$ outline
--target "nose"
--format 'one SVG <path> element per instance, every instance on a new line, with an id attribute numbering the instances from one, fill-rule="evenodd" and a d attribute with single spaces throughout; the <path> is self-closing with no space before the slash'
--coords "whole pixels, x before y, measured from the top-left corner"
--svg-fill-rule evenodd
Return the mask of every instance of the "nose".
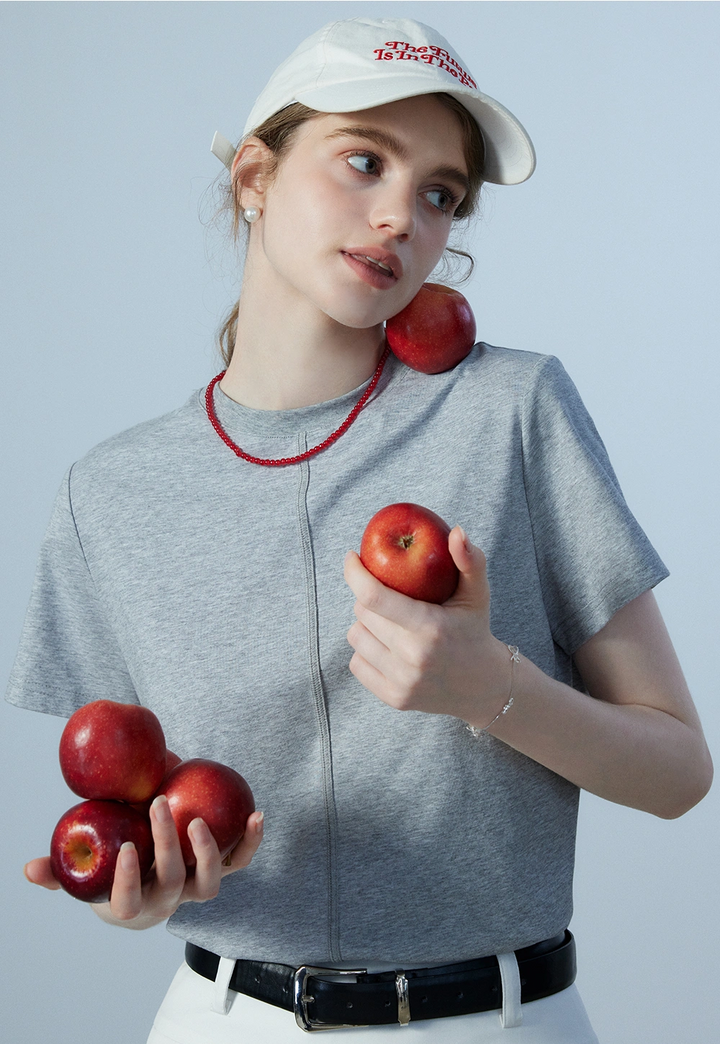
<path id="1" fill-rule="evenodd" d="M 415 190 L 399 184 L 385 187 L 383 193 L 377 197 L 370 215 L 370 224 L 373 229 L 388 235 L 401 242 L 412 239 L 415 235 L 417 224 L 417 206 Z"/>

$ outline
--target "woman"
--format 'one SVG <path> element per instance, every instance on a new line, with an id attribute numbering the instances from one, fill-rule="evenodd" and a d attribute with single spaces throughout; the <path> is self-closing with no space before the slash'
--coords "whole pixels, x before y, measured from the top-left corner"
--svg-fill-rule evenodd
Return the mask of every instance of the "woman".
<path id="1" fill-rule="evenodd" d="M 320 1024 L 374 1024 L 367 1037 L 389 1041 L 403 1023 L 429 1041 L 493 1040 L 510 1027 L 522 1042 L 596 1040 L 575 990 L 570 918 L 573 847 L 578 788 L 670 818 L 692 807 L 710 786 L 711 766 L 700 725 L 650 590 L 667 572 L 625 506 L 601 442 L 563 368 L 552 358 L 480 345 L 455 370 L 432 377 L 410 371 L 384 352 L 383 322 L 410 302 L 446 250 L 452 220 L 472 211 L 481 180 L 515 184 L 533 173 L 533 148 L 514 116 L 479 92 L 466 65 L 437 33 L 413 21 L 337 22 L 311 37 L 281 66 L 256 103 L 239 150 L 215 145 L 230 167 L 236 217 L 250 227 L 242 296 L 225 329 L 227 372 L 179 411 L 109 440 L 70 469 L 51 522 L 9 698 L 25 706 L 63 714 L 98 696 L 145 703 L 159 714 L 171 748 L 183 757 L 210 756 L 242 770 L 269 818 L 266 838 L 257 812 L 227 867 L 202 820 L 191 829 L 198 871 L 188 879 L 166 802 L 158 798 L 150 811 L 156 847 L 156 874 L 142 889 L 133 846 L 121 853 L 111 901 L 93 908 L 108 923 L 142 929 L 172 916 L 169 929 L 189 942 L 187 957 L 158 1015 L 150 1041 L 286 1040 Z M 378 507 L 404 500 L 423 503 L 454 523 L 448 546 L 461 575 L 457 593 L 441 607 L 407 599 L 372 578 L 353 551 L 344 556 Z M 34 860 L 25 871 L 35 883 L 55 888 L 47 860 Z"/>

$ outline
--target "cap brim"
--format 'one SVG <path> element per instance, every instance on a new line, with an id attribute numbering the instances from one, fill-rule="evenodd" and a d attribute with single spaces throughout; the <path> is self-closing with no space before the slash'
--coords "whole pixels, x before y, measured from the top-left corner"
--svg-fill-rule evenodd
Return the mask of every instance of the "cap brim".
<path id="1" fill-rule="evenodd" d="M 442 92 L 457 98 L 474 117 L 481 130 L 485 144 L 485 159 L 482 179 L 491 183 L 510 185 L 522 183 L 532 175 L 536 165 L 536 155 L 531 139 L 518 119 L 496 100 L 477 91 L 459 87 Z M 399 91 L 397 79 L 376 76 L 363 82 L 355 80 L 346 84 L 334 84 L 329 88 L 316 88 L 299 93 L 294 100 L 322 112 L 354 112 L 415 96 L 439 92 L 436 84 L 429 84 L 426 76 L 415 79 L 407 74 Z"/>

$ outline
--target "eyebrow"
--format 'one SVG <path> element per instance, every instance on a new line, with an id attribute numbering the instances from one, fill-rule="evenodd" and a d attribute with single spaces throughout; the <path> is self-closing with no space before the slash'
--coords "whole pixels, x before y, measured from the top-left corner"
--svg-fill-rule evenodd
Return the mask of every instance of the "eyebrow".
<path id="1" fill-rule="evenodd" d="M 354 137 L 364 139 L 380 146 L 400 160 L 408 160 L 409 152 L 406 146 L 395 136 L 385 131 L 360 125 L 352 125 L 345 127 L 337 128 L 327 135 L 327 140 L 343 137 Z M 455 180 L 467 193 L 470 188 L 469 178 L 464 172 L 454 166 L 442 165 L 430 172 L 428 176 Z"/>

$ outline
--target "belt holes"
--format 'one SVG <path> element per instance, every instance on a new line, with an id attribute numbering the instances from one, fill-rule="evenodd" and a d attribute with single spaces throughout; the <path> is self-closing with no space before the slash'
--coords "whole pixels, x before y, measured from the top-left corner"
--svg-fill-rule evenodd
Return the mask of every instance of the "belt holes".
<path id="1" fill-rule="evenodd" d="M 259 974 L 255 976 L 255 981 L 256 983 L 260 983 L 261 979 L 260 975 Z"/>
<path id="2" fill-rule="evenodd" d="M 464 994 L 462 991 L 457 994 L 456 995 L 456 999 L 461 1000 L 464 998 Z"/>
<path id="3" fill-rule="evenodd" d="M 346 1004 L 346 1008 L 348 1009 L 352 1009 L 353 1005 L 353 1002 L 349 1001 Z"/>
<path id="4" fill-rule="evenodd" d="M 428 999 L 427 995 L 422 997 L 422 1002 L 423 1004 L 427 1003 Z"/>
<path id="5" fill-rule="evenodd" d="M 384 1006 L 387 1008 L 391 1007 L 392 1002 L 389 1000 L 387 1000 Z"/>

